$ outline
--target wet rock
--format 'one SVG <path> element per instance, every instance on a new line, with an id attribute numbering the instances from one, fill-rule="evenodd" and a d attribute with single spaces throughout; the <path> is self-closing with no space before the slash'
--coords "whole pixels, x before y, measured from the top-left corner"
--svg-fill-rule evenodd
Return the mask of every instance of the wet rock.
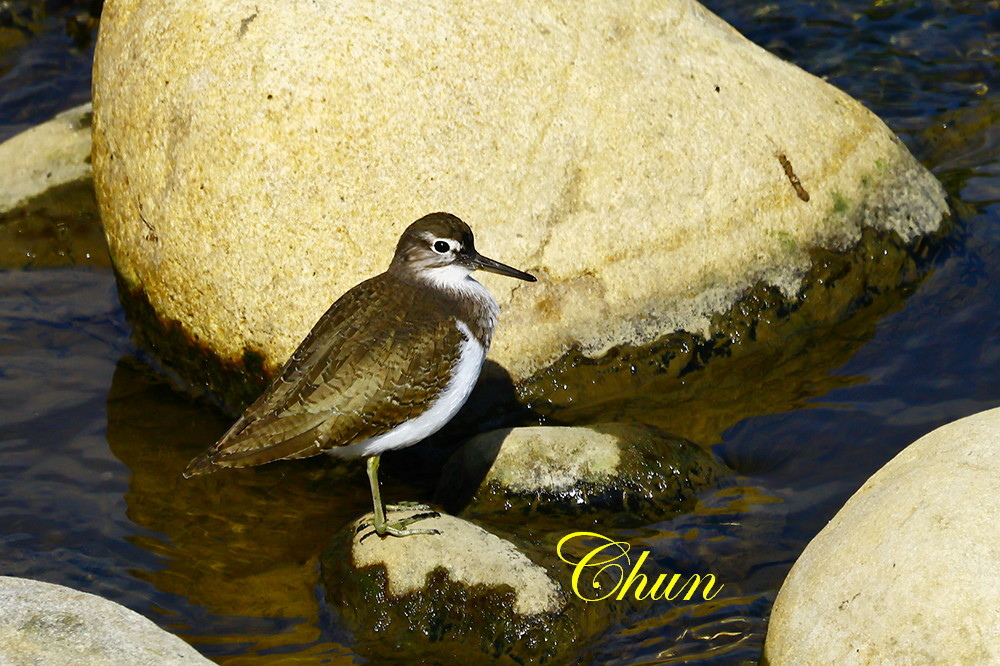
<path id="1" fill-rule="evenodd" d="M 91 150 L 91 104 L 88 103 L 61 113 L 49 121 L 25 131 L 0 144 L 0 213 L 6 212 L 54 187 L 80 181 L 89 181 L 92 175 L 90 160 Z"/>
<path id="2" fill-rule="evenodd" d="M 86 104 L 60 114 L 49 121 L 21 133 L 0 144 L 0 269 L 38 268 L 71 265 L 110 266 L 110 260 L 94 192 L 90 162 L 91 144 L 91 104 Z"/>
<path id="3" fill-rule="evenodd" d="M 1000 513 L 1000 409 L 993 409 L 945 425 L 914 442 L 872 476 L 810 543 L 798 559 L 781 588 L 772 611 L 765 647 L 765 657 L 771 665 L 827 663 L 950 663 L 1000 663 L 1000 640 L 996 616 L 997 592 L 1000 588 L 1000 536 L 995 519 Z"/>
<path id="4" fill-rule="evenodd" d="M 36 664 L 73 664 L 79 666 L 157 666 L 212 664 L 194 649 L 179 638 L 162 630 L 149 620 L 109 600 L 61 586 L 32 580 L 0 576 L 0 663 L 12 666 Z"/>
<path id="5" fill-rule="evenodd" d="M 709 452 L 684 439 L 655 430 L 623 424 L 605 424 L 586 427 L 527 427 L 497 430 L 479 435 L 461 447 L 444 467 L 436 499 L 450 510 L 476 516 L 524 515 L 535 511 L 576 516 L 591 514 L 597 520 L 607 520 L 610 513 L 627 513 L 630 519 L 646 521 L 662 519 L 694 504 L 697 492 L 714 487 L 726 473 L 724 465 Z"/>
<path id="6" fill-rule="evenodd" d="M 89 178 L 53 187 L 8 211 L 0 213 L 0 269 L 43 268 L 72 265 L 79 266 L 83 265 L 109 267 L 110 261 L 103 229 L 101 225 L 92 183 Z"/>
<path id="7" fill-rule="evenodd" d="M 425 663 L 564 663 L 588 625 L 581 621 L 580 603 L 574 603 L 546 568 L 537 564 L 512 543 L 462 519 L 447 515 L 422 520 L 411 526 L 438 529 L 442 534 L 379 538 L 369 529 L 356 530 L 368 516 L 341 533 L 323 557 L 323 577 L 331 601 L 356 633 L 361 653 L 375 660 L 389 658 L 405 645 L 407 660 Z M 413 512 L 391 512 L 390 520 L 406 517 Z"/>
<path id="8" fill-rule="evenodd" d="M 322 3 L 274 3 L 241 11 L 223 0 L 200 0 L 173 5 L 147 0 L 107 0 L 95 61 L 95 167 L 98 198 L 126 298 L 146 301 L 154 314 L 227 363 L 241 365 L 247 352 L 265 371 L 279 367 L 329 304 L 353 284 L 386 268 L 399 231 L 422 214 L 444 208 L 471 222 L 483 251 L 539 274 L 540 284 L 522 285 L 484 276 L 505 311 L 491 355 L 520 383 L 572 350 L 596 359 L 618 344 L 643 345 L 673 331 L 707 332 L 713 314 L 725 311 L 754 284 L 770 284 L 794 299 L 816 246 L 840 250 L 857 242 L 864 228 L 890 230 L 906 241 L 937 228 L 945 207 L 942 189 L 874 115 L 839 90 L 758 48 L 692 0 L 671 0 L 652 7 L 636 2 L 480 4 L 439 0 L 393 8 L 331 7 Z"/>

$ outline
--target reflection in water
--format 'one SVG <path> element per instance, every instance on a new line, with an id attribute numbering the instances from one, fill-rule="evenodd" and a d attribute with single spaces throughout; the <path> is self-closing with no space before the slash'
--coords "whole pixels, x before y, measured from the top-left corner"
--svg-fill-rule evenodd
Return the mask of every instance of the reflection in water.
<path id="1" fill-rule="evenodd" d="M 135 608 L 146 605 L 144 586 L 131 582 L 127 568 L 156 566 L 155 559 L 120 540 L 131 531 L 124 515 L 123 494 L 127 473 L 107 450 L 104 439 L 105 421 L 102 400 L 111 377 L 113 363 L 127 340 L 109 271 L 77 268 L 34 272 L 0 270 L 0 517 L 0 564 L 4 573 L 77 586 Z"/>
<path id="2" fill-rule="evenodd" d="M 311 646 L 320 654 L 345 652 L 338 644 L 312 645 L 322 639 L 322 612 L 317 593 L 318 556 L 330 534 L 366 509 L 368 501 L 362 469 L 325 461 L 280 463 L 252 470 L 234 470 L 186 481 L 180 474 L 190 459 L 217 439 L 230 424 L 228 419 L 167 386 L 133 357 L 118 361 L 108 399 L 108 442 L 112 451 L 132 472 L 127 493 L 128 517 L 161 537 L 138 536 L 130 541 L 161 557 L 164 567 L 135 574 L 163 591 L 204 609 L 200 617 L 176 618 L 169 627 L 206 652 L 211 644 L 238 647 L 238 653 L 263 653 L 278 648 Z"/>

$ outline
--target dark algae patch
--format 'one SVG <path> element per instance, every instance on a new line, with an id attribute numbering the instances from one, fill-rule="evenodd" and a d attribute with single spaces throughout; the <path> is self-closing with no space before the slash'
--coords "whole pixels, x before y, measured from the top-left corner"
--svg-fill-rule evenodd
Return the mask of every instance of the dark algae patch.
<path id="1" fill-rule="evenodd" d="M 430 574 L 424 588 L 416 592 L 394 597 L 385 593 L 388 584 L 384 567 L 374 566 L 355 572 L 344 572 L 342 568 L 324 564 L 324 577 L 344 620 L 359 634 L 359 651 L 372 660 L 388 663 L 404 649 L 410 663 L 445 664 L 472 663 L 519 664 L 572 664 L 580 649 L 574 649 L 578 632 L 566 616 L 522 617 L 514 613 L 514 591 L 508 587 L 466 586 L 451 580 L 443 569 L 437 569 Z"/>
<path id="2" fill-rule="evenodd" d="M 262 393 L 273 377 L 265 371 L 262 353 L 246 349 L 241 360 L 233 362 L 222 359 L 202 344 L 178 322 L 164 320 L 151 306 L 143 289 L 131 289 L 116 272 L 119 296 L 128 319 L 133 327 L 133 336 L 139 345 L 152 351 L 159 361 L 176 373 L 197 392 L 207 392 L 216 396 L 234 414 L 239 413 Z"/>

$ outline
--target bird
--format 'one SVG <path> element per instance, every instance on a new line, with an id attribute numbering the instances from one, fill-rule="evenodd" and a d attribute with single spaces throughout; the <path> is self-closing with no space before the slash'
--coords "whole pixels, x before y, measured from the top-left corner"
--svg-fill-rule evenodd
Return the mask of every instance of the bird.
<path id="1" fill-rule="evenodd" d="M 278 373 L 272 383 L 215 444 L 191 461 L 182 474 L 188 478 L 227 468 L 251 467 L 279 460 L 298 459 L 325 453 L 344 458 L 365 458 L 374 508 L 371 526 L 379 537 L 439 533 L 432 529 L 408 528 L 409 524 L 436 513 L 417 514 L 389 523 L 377 480 L 381 454 L 415 444 L 432 435 L 452 419 L 468 399 L 482 369 L 499 316 L 499 306 L 490 292 L 470 275 L 477 269 L 535 283 L 536 277 L 477 253 L 471 228 L 455 215 L 438 211 L 418 219 L 402 232 L 387 271 L 355 285 L 329 307 Z M 388 509 L 430 509 L 412 502 L 406 505 L 389 505 Z"/>

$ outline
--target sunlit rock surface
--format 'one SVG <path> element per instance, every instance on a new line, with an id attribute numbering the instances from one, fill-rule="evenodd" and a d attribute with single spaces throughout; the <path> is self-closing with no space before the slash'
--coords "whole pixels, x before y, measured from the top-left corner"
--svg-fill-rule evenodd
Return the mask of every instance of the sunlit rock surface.
<path id="1" fill-rule="evenodd" d="M 370 515 L 349 525 L 323 556 L 323 577 L 329 596 L 344 619 L 356 633 L 362 652 L 376 661 L 397 653 L 402 645 L 409 660 L 430 659 L 430 663 L 565 663 L 588 626 L 582 619 L 581 608 L 544 567 L 534 562 L 514 544 L 462 519 L 447 515 L 423 519 L 410 527 L 438 529 L 441 534 L 378 538 L 370 527 L 358 529 L 362 522 L 372 520 Z M 391 512 L 389 520 L 404 518 L 413 512 Z"/>
<path id="2" fill-rule="evenodd" d="M 193 648 L 179 638 L 162 630 L 149 620 L 126 608 L 106 599 L 58 585 L 20 578 L 0 577 L 0 663 L 11 666 L 38 664 L 73 664 L 77 666 L 163 666 L 212 664 Z"/>
<path id="3" fill-rule="evenodd" d="M 61 113 L 48 121 L 23 132 L 0 144 L 0 213 L 4 213 L 53 187 L 79 181 L 89 181 L 92 175 L 91 160 L 91 104 L 88 103 Z"/>
<path id="4" fill-rule="evenodd" d="M 827 663 L 834 664 L 919 663 L 964 664 L 1000 662 L 1000 638 L 997 600 L 1000 587 L 1000 534 L 996 523 L 1000 508 L 1000 409 L 993 409 L 945 425 L 914 442 L 872 476 L 804 550 L 783 584 L 772 611 L 764 653 L 772 666 Z"/>
<path id="5" fill-rule="evenodd" d="M 169 4 L 144 0 L 108 0 L 104 7 L 94 73 L 95 181 L 113 257 L 131 298 L 149 302 L 152 314 L 227 362 L 239 364 L 250 349 L 253 362 L 272 371 L 287 357 L 331 302 L 359 280 L 385 270 L 399 232 L 412 220 L 435 209 L 451 211 L 471 223 L 483 252 L 538 274 L 538 285 L 483 276 L 505 310 L 491 355 L 519 382 L 569 352 L 597 357 L 616 344 L 645 344 L 675 330 L 706 332 L 712 314 L 726 310 L 751 285 L 768 282 L 793 299 L 814 247 L 843 248 L 858 240 L 864 227 L 894 230 L 904 241 L 937 228 L 945 208 L 941 188 L 876 117 L 840 90 L 765 52 L 692 0 L 579 3 L 258 3 L 209 0 Z"/>
<path id="6" fill-rule="evenodd" d="M 578 517 L 588 513 L 596 520 L 607 521 L 613 513 L 622 513 L 639 523 L 663 518 L 693 505 L 698 491 L 712 488 L 726 473 L 725 467 L 709 452 L 681 438 L 637 426 L 618 424 L 606 424 L 584 427 L 526 427 L 490 431 L 472 439 L 456 452 L 444 469 L 437 494 L 438 501 L 454 511 L 464 510 L 472 515 L 499 517 L 512 514 L 519 517 L 536 510 Z"/>

